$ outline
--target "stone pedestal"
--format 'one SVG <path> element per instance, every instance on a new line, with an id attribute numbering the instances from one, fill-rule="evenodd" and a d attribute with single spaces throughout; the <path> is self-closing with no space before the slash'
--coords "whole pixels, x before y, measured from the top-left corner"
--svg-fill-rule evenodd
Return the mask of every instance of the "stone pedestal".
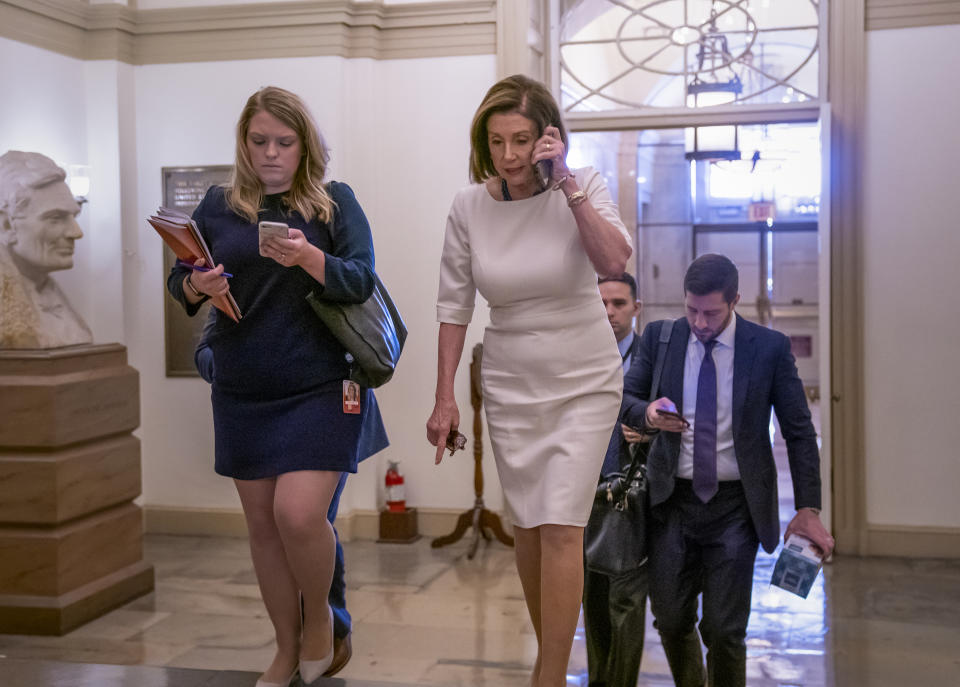
<path id="1" fill-rule="evenodd" d="M 139 425 L 139 380 L 137 371 L 128 365 L 125 346 L 111 344 L 78 346 L 36 351 L 0 350 L 0 633 L 35 634 L 62 634 L 154 588 L 153 569 L 142 560 L 142 514 L 133 501 L 141 491 L 140 442 L 131 433 Z"/>

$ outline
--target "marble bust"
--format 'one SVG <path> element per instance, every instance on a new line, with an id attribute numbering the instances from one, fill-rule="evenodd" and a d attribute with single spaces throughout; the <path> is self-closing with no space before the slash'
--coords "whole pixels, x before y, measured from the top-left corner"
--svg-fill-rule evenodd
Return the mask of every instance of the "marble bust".
<path id="1" fill-rule="evenodd" d="M 66 173 L 47 156 L 31 152 L 9 151 L 0 157 L 0 349 L 45 349 L 93 342 L 91 331 L 71 306 L 63 292 L 50 275 L 53 271 L 69 269 L 73 266 L 74 242 L 83 236 L 76 219 L 81 209 L 65 182 Z"/>

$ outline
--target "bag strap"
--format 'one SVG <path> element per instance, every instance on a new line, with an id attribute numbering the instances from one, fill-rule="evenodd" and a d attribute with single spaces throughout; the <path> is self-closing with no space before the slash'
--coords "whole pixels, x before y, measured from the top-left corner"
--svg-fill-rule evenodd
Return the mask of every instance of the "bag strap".
<path id="1" fill-rule="evenodd" d="M 658 342 L 658 346 L 648 401 L 652 402 L 656 399 L 662 375 L 666 354 L 666 350 L 670 340 L 675 320 L 664 320 L 660 332 Z"/>
<path id="2" fill-rule="evenodd" d="M 666 356 L 667 349 L 672 333 L 675 320 L 668 319 L 663 321 L 659 335 L 658 344 L 648 402 L 656 400 Z M 631 480 L 640 466 L 645 461 L 650 442 L 643 448 L 637 447 L 627 471 L 627 481 Z"/>

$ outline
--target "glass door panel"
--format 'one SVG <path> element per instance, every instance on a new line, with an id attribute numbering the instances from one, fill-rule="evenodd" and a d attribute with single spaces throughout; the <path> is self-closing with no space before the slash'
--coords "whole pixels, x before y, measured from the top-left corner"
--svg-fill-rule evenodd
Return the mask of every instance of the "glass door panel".
<path id="1" fill-rule="evenodd" d="M 819 383 L 818 289 L 820 184 L 819 129 L 816 123 L 738 125 L 737 149 L 712 156 L 690 148 L 691 129 L 632 130 L 571 133 L 568 165 L 572 168 L 592 166 L 603 175 L 627 227 L 634 232 L 635 251 L 630 271 L 635 273 L 643 306 L 638 329 L 657 319 L 683 317 L 683 275 L 692 259 L 707 252 L 726 254 L 739 268 L 741 300 L 737 310 L 743 317 L 780 330 L 791 337 L 802 378 L 808 387 Z"/>

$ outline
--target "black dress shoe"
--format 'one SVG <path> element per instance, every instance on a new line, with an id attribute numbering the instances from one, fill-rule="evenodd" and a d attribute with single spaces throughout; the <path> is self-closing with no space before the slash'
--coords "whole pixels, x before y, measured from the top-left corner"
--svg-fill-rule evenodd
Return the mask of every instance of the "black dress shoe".
<path id="1" fill-rule="evenodd" d="M 352 633 L 348 633 L 344 638 L 334 637 L 333 660 L 330 666 L 323 674 L 324 677 L 330 677 L 335 675 L 344 668 L 352 656 L 352 648 L 351 637 Z"/>

